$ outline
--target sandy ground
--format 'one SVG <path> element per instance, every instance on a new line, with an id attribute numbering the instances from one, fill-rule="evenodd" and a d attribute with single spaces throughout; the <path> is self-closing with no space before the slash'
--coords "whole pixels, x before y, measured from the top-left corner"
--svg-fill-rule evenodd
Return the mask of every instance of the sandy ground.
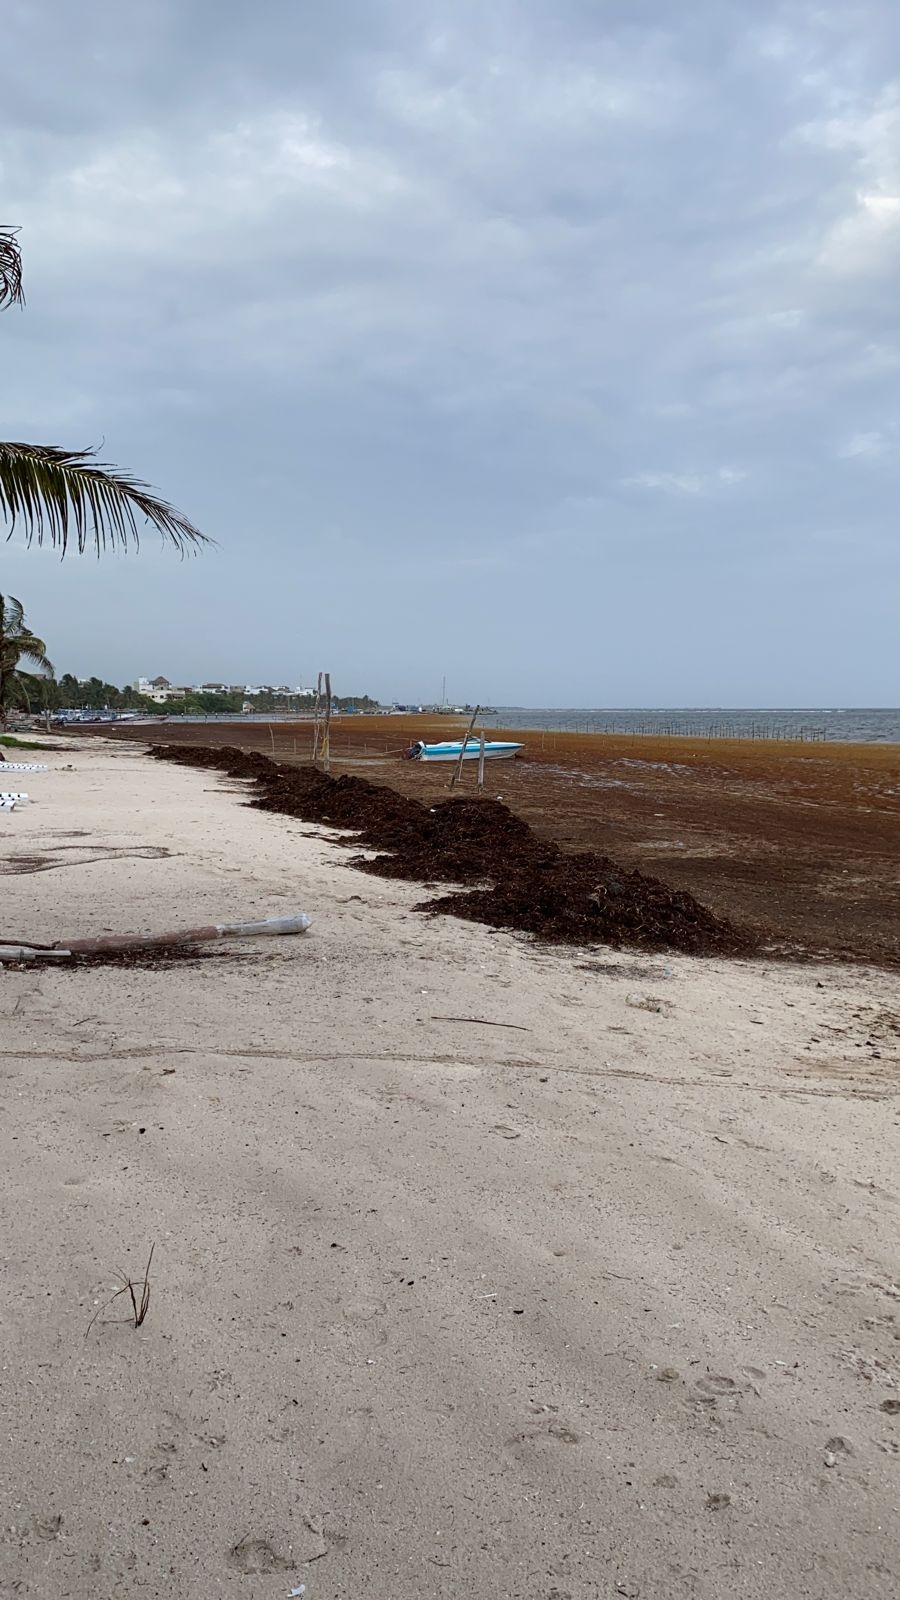
<path id="1" fill-rule="evenodd" d="M 41 937 L 308 910 L 313 931 L 163 970 L 1 971 L 2 1314 L 0 1596 L 278 1597 L 305 1583 L 307 1600 L 532 1599 L 894 1597 L 900 1560 L 900 1289 L 898 1285 L 900 1025 L 896 975 L 833 966 L 798 969 L 543 950 L 513 936 L 412 912 L 422 890 L 356 873 L 320 830 L 241 807 L 239 786 L 207 773 L 150 763 L 132 747 L 94 745 L 25 780 L 36 804 L 0 818 L 4 934 Z M 119 1322 L 121 1299 L 84 1335 L 120 1270 L 139 1273 L 154 1242 L 152 1304 L 140 1331 Z"/>

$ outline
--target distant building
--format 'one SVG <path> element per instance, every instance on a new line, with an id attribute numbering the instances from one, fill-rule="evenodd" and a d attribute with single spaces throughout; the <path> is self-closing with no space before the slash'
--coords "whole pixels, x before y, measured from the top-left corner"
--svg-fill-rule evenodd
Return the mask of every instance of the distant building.
<path id="1" fill-rule="evenodd" d="M 262 684 L 258 685 L 252 685 L 246 684 L 237 690 L 247 697 L 266 695 L 301 698 L 315 696 L 315 690 L 299 686 Z"/>
<path id="2" fill-rule="evenodd" d="M 302 686 L 278 685 L 227 684 L 221 681 L 208 681 L 201 684 L 198 691 L 189 686 L 175 686 L 163 675 L 152 678 L 140 677 L 131 685 L 137 693 L 157 704 L 162 704 L 183 699 L 193 692 L 239 696 L 245 701 L 262 695 L 297 698 L 313 698 L 316 690 Z"/>
<path id="3" fill-rule="evenodd" d="M 160 676 L 152 679 L 140 678 L 134 682 L 133 687 L 138 694 L 158 704 L 164 704 L 169 702 L 183 699 L 189 691 L 184 687 L 175 687 L 165 678 Z"/>

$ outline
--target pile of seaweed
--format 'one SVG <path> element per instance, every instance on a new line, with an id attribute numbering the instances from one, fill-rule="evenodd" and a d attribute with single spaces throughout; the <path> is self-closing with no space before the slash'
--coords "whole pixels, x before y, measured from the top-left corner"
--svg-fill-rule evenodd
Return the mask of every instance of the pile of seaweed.
<path id="1" fill-rule="evenodd" d="M 355 843 L 378 852 L 375 857 L 354 861 L 363 871 L 430 884 L 443 883 L 458 887 L 418 907 L 430 913 L 445 912 L 496 927 L 525 931 L 543 940 L 575 944 L 595 943 L 698 954 L 747 955 L 755 947 L 755 936 L 711 912 L 686 891 L 675 890 L 641 871 L 622 868 L 608 857 L 591 852 L 571 854 L 536 836 L 530 826 L 497 800 L 452 798 L 430 808 L 391 789 L 351 775 L 333 777 L 310 765 L 286 765 L 230 746 L 215 748 L 170 745 L 153 748 L 153 756 L 191 766 L 217 769 L 253 784 L 252 806 L 353 832 Z"/>

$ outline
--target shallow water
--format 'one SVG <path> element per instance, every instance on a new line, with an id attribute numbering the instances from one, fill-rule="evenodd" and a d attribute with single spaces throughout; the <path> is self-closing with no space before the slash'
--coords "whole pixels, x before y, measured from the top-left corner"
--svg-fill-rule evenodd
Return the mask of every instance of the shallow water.
<path id="1" fill-rule="evenodd" d="M 484 718 L 486 726 L 535 730 L 685 735 L 699 737 L 806 739 L 813 741 L 900 742 L 900 708 L 864 709 L 686 709 L 682 710 L 643 708 L 632 709 L 544 708 L 500 707 Z"/>

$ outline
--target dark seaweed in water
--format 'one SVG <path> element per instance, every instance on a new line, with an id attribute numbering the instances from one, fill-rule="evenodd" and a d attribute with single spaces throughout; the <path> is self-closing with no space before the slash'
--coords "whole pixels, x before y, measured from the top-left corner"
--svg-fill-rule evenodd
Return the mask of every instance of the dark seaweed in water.
<path id="1" fill-rule="evenodd" d="M 417 908 L 430 913 L 444 912 L 497 927 L 524 931 L 546 940 L 575 944 L 594 943 L 701 954 L 746 955 L 755 947 L 755 937 L 712 913 L 687 892 L 673 890 L 659 880 L 593 853 L 567 854 L 551 841 L 539 839 L 528 825 L 497 800 L 448 799 L 433 808 L 356 776 L 331 777 L 312 767 L 276 763 L 261 754 L 228 747 L 163 746 L 152 749 L 155 758 L 226 771 L 230 776 L 254 782 L 253 806 L 354 832 L 355 842 L 381 852 L 372 860 L 356 860 L 361 869 L 389 877 L 476 887 L 450 892 Z"/>

